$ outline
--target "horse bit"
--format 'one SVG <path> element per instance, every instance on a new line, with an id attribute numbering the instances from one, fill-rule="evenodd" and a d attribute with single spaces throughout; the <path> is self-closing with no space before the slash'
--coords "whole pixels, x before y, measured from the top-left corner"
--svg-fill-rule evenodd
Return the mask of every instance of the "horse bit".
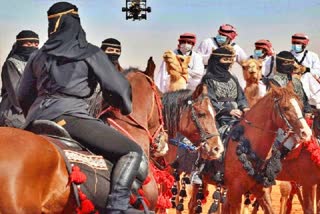
<path id="1" fill-rule="evenodd" d="M 211 134 L 206 132 L 203 128 L 200 123 L 199 118 L 196 113 L 195 109 L 193 105 L 195 102 L 196 101 L 201 98 L 200 102 L 201 101 L 206 97 L 210 97 L 207 95 L 202 95 L 202 96 L 198 98 L 194 101 L 192 100 L 188 100 L 187 102 L 191 109 L 191 115 L 192 119 L 200 133 L 200 145 L 196 147 L 195 151 L 196 150 L 198 150 L 202 148 L 208 144 L 208 140 L 212 138 L 213 137 L 220 136 L 220 134 L 218 133 L 213 133 Z"/>

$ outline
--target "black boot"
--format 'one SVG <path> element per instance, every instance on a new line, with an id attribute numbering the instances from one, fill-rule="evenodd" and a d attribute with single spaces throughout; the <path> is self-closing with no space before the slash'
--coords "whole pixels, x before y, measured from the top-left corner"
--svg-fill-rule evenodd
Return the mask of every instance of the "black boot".
<path id="1" fill-rule="evenodd" d="M 116 164 L 113 170 L 112 177 L 111 189 L 106 208 L 108 214 L 144 214 L 144 211 L 138 210 L 129 205 L 129 203 L 131 192 L 131 187 L 134 180 L 138 172 L 140 166 L 141 160 L 141 155 L 135 152 L 131 152 L 121 157 Z"/>

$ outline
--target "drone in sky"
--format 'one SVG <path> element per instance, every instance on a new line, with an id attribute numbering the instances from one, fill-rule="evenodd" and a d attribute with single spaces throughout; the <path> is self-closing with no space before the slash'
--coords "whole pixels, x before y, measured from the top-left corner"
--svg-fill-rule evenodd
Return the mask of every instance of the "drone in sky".
<path id="1" fill-rule="evenodd" d="M 126 20 L 131 19 L 134 21 L 136 20 L 140 20 L 139 21 L 144 19 L 145 21 L 147 18 L 147 13 L 150 13 L 151 11 L 151 7 L 147 7 L 147 0 L 126 0 L 126 7 L 122 7 L 122 12 L 126 12 Z"/>

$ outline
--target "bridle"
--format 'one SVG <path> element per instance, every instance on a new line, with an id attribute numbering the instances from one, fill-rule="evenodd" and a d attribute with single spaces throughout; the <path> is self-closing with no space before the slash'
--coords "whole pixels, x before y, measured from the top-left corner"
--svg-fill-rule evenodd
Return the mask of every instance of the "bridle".
<path id="1" fill-rule="evenodd" d="M 209 97 L 208 95 L 203 95 L 194 100 L 188 100 L 187 103 L 188 105 L 191 109 L 191 116 L 192 120 L 195 124 L 196 127 L 200 133 L 200 140 L 195 144 L 198 145 L 195 150 L 198 150 L 207 145 L 208 144 L 208 140 L 214 137 L 220 136 L 220 134 L 218 133 L 207 133 L 201 125 L 199 119 L 199 118 L 196 113 L 196 111 L 193 104 L 199 101 L 201 102 L 204 98 Z"/>
<path id="2" fill-rule="evenodd" d="M 290 123 L 286 117 L 285 117 L 283 112 L 280 107 L 279 102 L 279 97 L 278 99 L 274 98 L 275 99 L 275 103 L 276 109 L 278 112 L 282 120 L 284 120 L 285 123 L 287 127 L 287 130 L 293 132 L 293 126 L 294 125 L 300 120 L 305 118 L 302 116 L 297 118 L 295 122 L 294 120 L 294 124 L 292 126 Z"/>
<path id="3" fill-rule="evenodd" d="M 281 119 L 285 122 L 286 126 L 286 130 L 284 130 L 284 132 L 286 136 L 281 144 L 282 144 L 293 134 L 295 137 L 296 135 L 293 130 L 293 126 L 295 124 L 300 120 L 305 118 L 302 116 L 297 118 L 293 125 L 292 125 L 286 117 L 283 112 L 280 106 L 279 102 L 280 98 L 273 98 L 274 100 L 274 106 L 276 111 L 279 115 Z M 250 121 L 244 118 L 244 121 L 250 126 L 264 131 L 274 133 L 278 133 L 278 131 L 277 130 L 273 131 L 269 130 L 264 130 L 264 128 L 256 126 Z"/>

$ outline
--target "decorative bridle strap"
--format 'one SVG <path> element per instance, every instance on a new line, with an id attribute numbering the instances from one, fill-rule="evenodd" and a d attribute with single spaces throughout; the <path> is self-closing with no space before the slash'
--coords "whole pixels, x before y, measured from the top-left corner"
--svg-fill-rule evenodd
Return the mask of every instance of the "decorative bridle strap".
<path id="1" fill-rule="evenodd" d="M 288 128 L 286 132 L 289 133 L 293 133 L 293 127 L 288 120 L 283 114 L 279 105 L 279 99 L 274 98 L 275 108 L 279 114 L 279 115 L 284 122 L 286 123 L 287 127 Z M 244 122 L 250 126 L 264 131 L 273 133 L 277 133 L 277 129 L 276 131 L 267 130 L 263 129 L 265 128 L 259 127 L 255 125 L 250 121 L 244 118 L 243 117 Z M 295 123 L 300 120 L 305 118 L 302 116 L 296 119 Z"/>
<path id="2" fill-rule="evenodd" d="M 200 132 L 200 147 L 204 146 L 207 141 L 208 140 L 213 137 L 220 136 L 220 134 L 218 133 L 214 133 L 208 134 L 203 128 L 200 123 L 198 116 L 197 116 L 193 105 L 194 101 L 190 100 L 187 101 L 191 109 L 191 115 L 192 119 L 196 125 L 196 126 Z M 209 96 L 206 95 L 199 97 L 202 99 Z"/>

